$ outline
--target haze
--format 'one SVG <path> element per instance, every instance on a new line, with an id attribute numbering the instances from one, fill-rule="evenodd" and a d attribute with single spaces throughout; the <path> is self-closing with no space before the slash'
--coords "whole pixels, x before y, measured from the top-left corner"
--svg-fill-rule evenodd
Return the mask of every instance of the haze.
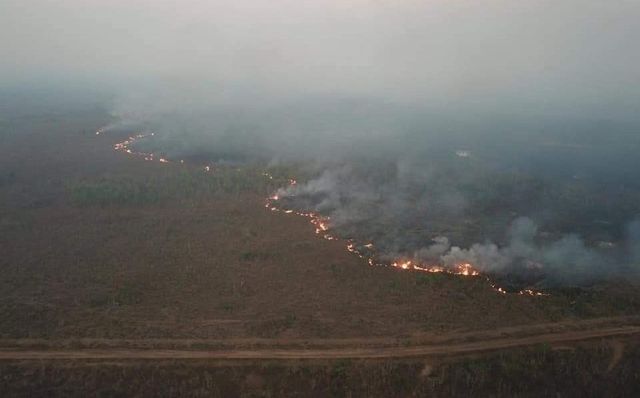
<path id="1" fill-rule="evenodd" d="M 172 104 L 199 103 L 259 93 L 266 96 L 305 97 L 313 94 L 370 97 L 387 101 L 413 102 L 445 109 L 464 107 L 493 113 L 534 112 L 633 118 L 640 99 L 635 86 L 640 82 L 639 53 L 636 47 L 639 30 L 640 4 L 636 1 L 439 1 L 300 1 L 270 0 L 210 1 L 26 1 L 4 0 L 0 6 L 0 79 L 3 85 L 65 82 L 104 88 L 121 95 L 155 96 L 158 90 L 171 92 Z"/>

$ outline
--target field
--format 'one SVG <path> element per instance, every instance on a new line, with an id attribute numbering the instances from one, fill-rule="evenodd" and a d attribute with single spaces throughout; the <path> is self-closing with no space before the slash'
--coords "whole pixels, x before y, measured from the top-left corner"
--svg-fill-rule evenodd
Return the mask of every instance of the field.
<path id="1" fill-rule="evenodd" d="M 376 397 L 399 396 L 508 396 L 512 397 L 567 396 L 597 397 L 608 396 L 637 396 L 639 379 L 637 371 L 640 354 L 637 344 L 630 346 L 619 342 L 615 344 L 601 343 L 554 349 L 544 346 L 501 352 L 478 357 L 392 361 L 363 361 L 351 360 L 304 362 L 306 361 L 278 362 L 265 361 L 258 363 L 197 361 L 142 361 L 95 363 L 1 363 L 0 370 L 3 375 L 0 387 L 10 395 L 25 396 L 30 394 L 58 396 L 83 396 L 83 391 L 91 391 L 100 396 L 190 396 L 225 397 L 234 396 L 257 397 L 300 396 L 369 396 Z M 624 347 L 624 354 L 619 361 L 612 361 L 620 350 Z"/>
<path id="2" fill-rule="evenodd" d="M 95 130 L 110 120 L 98 110 L 92 113 L 38 114 L 4 119 L 0 136 L 0 343 L 4 350 L 48 350 L 127 347 L 142 348 L 230 349 L 252 347 L 316 347 L 411 346 L 452 334 L 465 334 L 464 341 L 471 341 L 491 329 L 528 336 L 527 330 L 554 322 L 589 331 L 588 319 L 613 318 L 611 322 L 635 325 L 640 303 L 638 284 L 632 281 L 605 283 L 588 288 L 563 288 L 541 297 L 497 293 L 485 278 L 420 273 L 372 266 L 345 250 L 346 242 L 319 239 L 307 218 L 269 211 L 263 206 L 266 197 L 293 176 L 294 170 L 273 170 L 274 180 L 264 178 L 262 166 L 220 167 L 207 174 L 199 164 L 150 162 L 112 150 L 114 144 L 127 137 L 121 133 L 95 135 Z M 598 337 L 593 344 L 564 342 L 558 348 L 541 343 L 532 348 L 513 348 L 488 355 L 437 355 L 438 359 L 376 360 L 267 361 L 171 360 L 147 361 L 118 359 L 44 362 L 25 359 L 7 359 L 0 361 L 0 389 L 10 395 L 27 395 L 29 385 L 43 395 L 79 395 L 88 388 L 99 394 L 254 396 L 282 396 L 286 391 L 296 394 L 386 396 L 392 391 L 404 395 L 465 395 L 475 393 L 510 395 L 541 386 L 536 381 L 552 379 L 562 395 L 599 395 L 607 385 L 615 395 L 626 395 L 638 386 L 636 339 L 625 335 L 612 343 Z M 611 369 L 607 370 L 619 345 L 627 347 Z M 491 385 L 495 374 L 508 381 Z M 510 381 L 532 378 L 525 386 Z M 571 385 L 588 381 L 580 392 Z M 600 381 L 596 390 L 585 387 Z"/>

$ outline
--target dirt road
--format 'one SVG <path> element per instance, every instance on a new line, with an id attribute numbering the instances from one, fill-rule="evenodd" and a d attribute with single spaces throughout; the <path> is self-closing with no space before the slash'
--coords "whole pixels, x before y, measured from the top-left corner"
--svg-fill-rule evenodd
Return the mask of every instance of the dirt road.
<path id="1" fill-rule="evenodd" d="M 624 325 L 620 326 L 600 326 L 583 330 L 575 330 L 520 336 L 499 337 L 475 339 L 472 335 L 467 342 L 438 342 L 410 346 L 391 346 L 352 348 L 342 345 L 337 348 L 286 348 L 226 349 L 167 349 L 145 348 L 119 348 L 55 349 L 6 348 L 0 349 L 0 360 L 116 360 L 171 359 L 260 360 L 327 359 L 405 358 L 467 354 L 541 344 L 563 344 L 601 338 L 624 337 L 640 335 L 640 325 Z M 367 340 L 363 340 L 361 347 Z"/>

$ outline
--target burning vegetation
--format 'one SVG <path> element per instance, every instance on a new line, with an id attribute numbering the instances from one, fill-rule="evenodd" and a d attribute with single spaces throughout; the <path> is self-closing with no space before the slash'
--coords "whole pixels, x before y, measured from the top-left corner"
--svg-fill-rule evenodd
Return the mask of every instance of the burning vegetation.
<path id="1" fill-rule="evenodd" d="M 430 264 L 414 259 L 399 258 L 395 259 L 390 259 L 377 253 L 374 243 L 360 243 L 353 239 L 346 239 L 346 250 L 364 260 L 369 266 L 387 266 L 403 270 L 431 273 L 443 273 L 465 277 L 484 277 L 497 293 L 504 294 L 508 293 L 505 289 L 493 283 L 469 262 L 463 262 L 446 265 L 440 264 Z M 289 177 L 287 186 L 281 188 L 267 198 L 264 206 L 271 211 L 308 218 L 310 223 L 315 227 L 315 233 L 322 238 L 328 240 L 340 240 L 340 237 L 330 230 L 331 218 L 312 211 L 301 211 L 281 206 L 282 192 L 288 192 L 289 188 L 294 188 L 298 185 L 297 180 Z M 114 145 L 115 150 L 144 159 L 146 161 L 156 161 L 160 163 L 170 163 L 171 160 L 163 156 L 158 156 L 152 152 L 141 151 L 134 148 L 134 144 L 141 140 L 155 136 L 153 132 L 148 133 L 138 133 Z M 515 291 L 515 293 L 522 295 L 539 296 L 546 294 L 529 288 Z M 207 164 L 200 169 L 209 174 L 215 170 L 212 164 Z M 260 174 L 270 181 L 274 181 L 274 176 L 265 170 Z M 184 165 L 186 161 L 182 159 L 178 162 Z M 97 130 L 96 135 L 100 134 L 104 130 Z"/>
<path id="2" fill-rule="evenodd" d="M 484 277 L 499 294 L 513 293 L 540 297 L 551 287 L 583 284 L 597 277 L 595 264 L 601 265 L 603 272 L 619 271 L 622 267 L 613 267 L 611 253 L 619 245 L 612 243 L 591 248 L 577 236 L 543 233 L 531 219 L 513 216 L 525 210 L 531 201 L 525 197 L 537 194 L 538 180 L 501 181 L 509 176 L 489 175 L 486 180 L 479 180 L 471 170 L 479 167 L 475 160 L 456 151 L 455 158 L 468 157 L 448 173 L 461 180 L 457 184 L 473 190 L 461 196 L 440 180 L 438 175 L 430 175 L 429 187 L 435 186 L 436 191 L 415 190 L 419 185 L 413 165 L 399 183 L 397 193 L 386 193 L 388 182 L 376 180 L 376 171 L 381 167 L 348 168 L 336 173 L 329 169 L 300 183 L 296 179 L 280 175 L 276 178 L 265 167 L 259 172 L 262 182 L 254 181 L 260 192 L 270 189 L 276 192 L 266 197 L 264 206 L 271 211 L 303 217 L 309 220 L 318 236 L 327 240 L 344 241 L 346 250 L 362 259 L 371 266 L 382 266 L 427 273 L 443 273 L 465 277 Z M 114 145 L 115 150 L 150 161 L 162 163 L 178 163 L 188 169 L 216 176 L 234 170 L 239 173 L 248 168 L 247 163 L 231 167 L 201 156 L 195 161 L 182 159 L 175 161 L 168 156 L 138 149 L 138 141 L 153 137 L 155 133 L 138 133 Z M 468 197 L 486 191 L 490 193 L 513 188 L 514 183 L 523 184 L 517 192 L 507 192 L 501 196 L 478 197 L 469 203 Z M 490 210 L 485 203 L 501 202 L 499 209 Z M 501 240 L 499 232 L 507 228 L 507 237 Z M 370 174 L 363 180 L 356 177 L 361 172 Z M 417 198 L 430 204 L 425 210 Z M 370 191 L 370 185 L 381 184 L 377 190 Z M 484 234 L 485 243 L 472 243 L 479 241 Z M 469 213 L 478 220 L 465 218 Z M 491 243 L 496 237 L 500 244 Z"/>
<path id="3" fill-rule="evenodd" d="M 371 266 L 390 266 L 397 269 L 431 273 L 445 273 L 460 276 L 481 277 L 481 273 L 470 263 L 459 263 L 449 267 L 441 265 L 432 265 L 411 260 L 407 260 L 399 259 L 388 262 L 384 262 L 376 252 L 374 243 L 358 244 L 352 239 L 347 239 L 346 247 L 347 251 L 365 260 Z M 275 194 L 266 199 L 265 207 L 272 211 L 282 212 L 286 214 L 294 214 L 300 216 L 309 218 L 311 223 L 316 227 L 315 233 L 325 239 L 330 240 L 336 240 L 339 238 L 330 233 L 329 229 L 330 218 L 322 216 L 313 212 L 301 212 L 290 209 L 280 208 L 276 205 L 280 198 L 279 194 Z M 543 296 L 547 294 L 545 293 L 531 289 L 521 289 L 516 294 L 534 296 Z M 496 291 L 501 294 L 507 294 L 506 290 L 490 282 L 489 278 L 485 276 L 487 280 Z M 292 180 L 291 186 L 295 184 L 295 180 Z"/>

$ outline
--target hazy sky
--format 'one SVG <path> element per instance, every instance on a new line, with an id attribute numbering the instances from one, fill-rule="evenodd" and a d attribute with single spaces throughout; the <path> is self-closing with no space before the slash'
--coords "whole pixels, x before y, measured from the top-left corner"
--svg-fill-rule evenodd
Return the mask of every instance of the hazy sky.
<path id="1" fill-rule="evenodd" d="M 640 49 L 640 2 L 636 0 L 532 0 L 528 1 L 486 0 L 227 0 L 1 0 L 0 5 L 0 81 L 4 84 L 63 78 L 99 82 L 126 91 L 132 82 L 146 81 L 150 86 L 162 86 L 182 97 L 207 97 L 241 88 L 270 95 L 299 96 L 313 93 L 367 96 L 448 106 L 452 101 L 492 109 L 507 105 L 582 112 L 601 111 L 634 112 L 640 101 Z"/>

